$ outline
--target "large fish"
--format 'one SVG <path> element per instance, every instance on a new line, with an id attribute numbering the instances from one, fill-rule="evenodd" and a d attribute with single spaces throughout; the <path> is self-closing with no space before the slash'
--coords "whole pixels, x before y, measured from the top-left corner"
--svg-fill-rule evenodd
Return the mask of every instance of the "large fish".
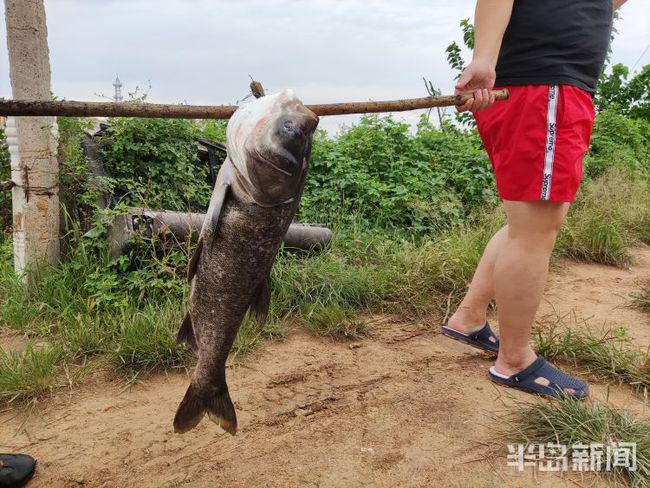
<path id="1" fill-rule="evenodd" d="M 228 391 L 225 375 L 225 363 L 246 312 L 250 311 L 262 324 L 266 320 L 270 301 L 270 272 L 281 242 L 297 210 L 306 176 L 313 134 L 318 124 L 318 117 L 304 106 L 292 91 L 286 91 L 261 98 L 238 109 L 230 120 L 227 130 L 228 157 L 220 170 L 195 252 L 190 263 L 188 276 L 191 286 L 189 311 L 178 334 L 178 341 L 190 344 L 198 354 L 198 361 L 188 389 L 176 413 L 174 424 L 175 433 L 184 433 L 196 427 L 206 413 L 227 432 L 234 435 L 237 428 L 236 412 Z"/>

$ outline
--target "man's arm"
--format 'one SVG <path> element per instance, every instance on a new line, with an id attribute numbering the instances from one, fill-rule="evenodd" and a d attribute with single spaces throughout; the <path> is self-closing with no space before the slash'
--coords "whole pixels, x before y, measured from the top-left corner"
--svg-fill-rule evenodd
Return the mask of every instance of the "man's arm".
<path id="1" fill-rule="evenodd" d="M 614 10 L 616 10 L 620 8 L 627 0 L 613 0 L 613 6 Z"/>
<path id="2" fill-rule="evenodd" d="M 504 33 L 507 27 L 511 17 L 514 0 L 477 0 L 474 25 L 475 39 L 475 44 L 472 62 L 468 65 L 461 75 L 456 85 L 456 92 L 474 91 L 474 99 L 459 107 L 460 111 L 476 111 L 486 108 L 494 102 L 494 97 L 487 91 L 493 88 L 496 77 L 495 68 Z"/>

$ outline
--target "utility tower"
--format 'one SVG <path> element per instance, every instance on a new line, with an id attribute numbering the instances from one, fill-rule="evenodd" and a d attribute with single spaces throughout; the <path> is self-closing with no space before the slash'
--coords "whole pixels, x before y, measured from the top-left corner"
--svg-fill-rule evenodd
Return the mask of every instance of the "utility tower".
<path id="1" fill-rule="evenodd" d="M 122 86 L 123 86 L 119 78 L 119 76 L 116 76 L 116 79 L 113 85 L 115 89 L 114 100 L 114 102 L 121 102 L 123 101 L 122 90 Z"/>

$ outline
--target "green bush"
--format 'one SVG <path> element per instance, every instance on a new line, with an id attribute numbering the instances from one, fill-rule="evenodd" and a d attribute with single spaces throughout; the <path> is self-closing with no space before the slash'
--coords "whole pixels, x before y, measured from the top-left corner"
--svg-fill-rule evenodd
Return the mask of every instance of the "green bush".
<path id="1" fill-rule="evenodd" d="M 596 118 L 591 141 L 590 151 L 585 159 L 585 175 L 590 178 L 596 178 L 610 168 L 616 168 L 646 177 L 650 176 L 650 121 L 625 117 L 612 109 L 601 111 Z"/>
<path id="2" fill-rule="evenodd" d="M 399 231 L 417 235 L 461 224 L 471 211 L 483 205 L 496 203 L 497 197 L 488 160 L 475 133 L 465 133 L 450 129 L 441 131 L 422 119 L 415 134 L 411 134 L 411 127 L 390 117 L 368 116 L 336 138 L 328 138 L 322 131 L 315 138 L 310 170 L 300 212 L 301 218 L 306 221 L 341 222 L 361 221 L 368 227 Z"/>
<path id="3" fill-rule="evenodd" d="M 108 203 L 114 184 L 113 178 L 93 173 L 93 166 L 98 163 L 89 160 L 85 155 L 82 145 L 85 135 L 84 130 L 91 128 L 91 122 L 86 119 L 71 117 L 59 117 L 57 121 L 58 129 L 58 138 L 57 155 L 59 166 L 60 201 L 69 223 L 73 222 L 81 226 L 84 230 L 88 230 L 93 223 L 97 211 L 104 207 L 104 203 Z"/>
<path id="4" fill-rule="evenodd" d="M 158 209 L 179 210 L 205 210 L 209 202 L 211 191 L 207 167 L 196 163 L 197 139 L 201 134 L 199 125 L 191 120 L 147 119 L 124 118 L 110 120 L 111 132 L 104 138 L 102 153 L 107 171 L 115 178 L 116 187 L 124 203 L 137 206 L 147 206 Z"/>
<path id="5" fill-rule="evenodd" d="M 605 69 L 601 76 L 594 104 L 601 110 L 608 109 L 614 110 L 623 115 L 634 118 L 650 121 L 650 65 L 645 65 L 637 72 L 631 74 L 628 67 L 619 63 Z"/>
<path id="6" fill-rule="evenodd" d="M 3 191 L 0 194 L 0 235 L 10 228 L 12 212 L 11 209 L 11 192 Z M 10 158 L 7 146 L 4 130 L 0 130 L 0 181 L 8 180 L 11 176 L 10 165 Z"/>

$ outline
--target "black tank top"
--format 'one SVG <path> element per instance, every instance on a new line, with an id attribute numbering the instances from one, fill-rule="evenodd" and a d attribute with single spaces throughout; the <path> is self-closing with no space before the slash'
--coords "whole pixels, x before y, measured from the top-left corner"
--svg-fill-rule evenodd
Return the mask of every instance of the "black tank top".
<path id="1" fill-rule="evenodd" d="M 569 84 L 594 93 L 604 64 L 611 36 L 613 17 L 612 0 L 514 0 L 513 10 L 510 22 L 505 33 L 496 68 L 497 86 L 516 85 Z"/>

